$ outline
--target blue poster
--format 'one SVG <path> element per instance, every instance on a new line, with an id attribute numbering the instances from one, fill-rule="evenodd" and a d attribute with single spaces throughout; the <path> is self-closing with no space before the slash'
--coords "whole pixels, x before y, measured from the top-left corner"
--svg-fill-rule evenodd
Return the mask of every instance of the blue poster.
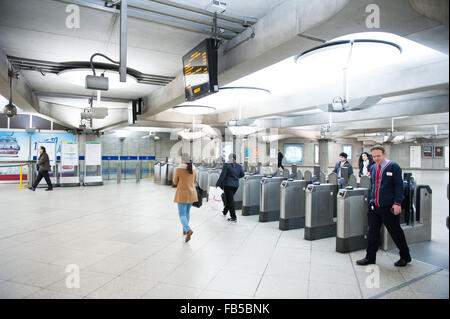
<path id="1" fill-rule="evenodd" d="M 12 132 L 0 131 L 0 161 L 9 161 L 24 160 L 28 160 L 29 152 L 29 133 L 23 132 Z"/>
<path id="2" fill-rule="evenodd" d="M 56 156 L 61 156 L 61 146 L 62 142 L 74 142 L 74 134 L 72 133 L 57 133 L 47 132 L 45 133 L 33 133 L 32 135 L 32 139 L 31 152 L 32 156 L 36 156 L 38 151 L 37 149 L 38 147 L 38 143 L 41 142 L 55 142 L 57 148 L 56 152 Z"/>

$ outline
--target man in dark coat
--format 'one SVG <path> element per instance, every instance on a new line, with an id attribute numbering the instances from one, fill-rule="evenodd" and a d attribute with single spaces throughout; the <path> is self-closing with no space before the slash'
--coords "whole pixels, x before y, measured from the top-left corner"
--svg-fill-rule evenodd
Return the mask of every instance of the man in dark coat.
<path id="1" fill-rule="evenodd" d="M 28 186 L 28 189 L 35 191 L 36 188 L 39 184 L 43 177 L 44 178 L 48 186 L 49 187 L 45 190 L 48 191 L 54 190 L 48 173 L 51 169 L 49 157 L 44 146 L 40 146 L 39 150 L 40 154 L 37 163 L 38 175 L 35 182 L 30 186 Z"/>

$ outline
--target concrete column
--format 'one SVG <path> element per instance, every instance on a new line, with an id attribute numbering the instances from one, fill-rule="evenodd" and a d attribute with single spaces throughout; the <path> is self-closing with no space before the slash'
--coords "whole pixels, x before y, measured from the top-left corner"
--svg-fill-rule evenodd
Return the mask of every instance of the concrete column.
<path id="1" fill-rule="evenodd" d="M 329 140 L 325 139 L 321 139 L 320 141 L 319 139 L 319 164 L 321 172 L 326 175 L 328 174 L 328 167 L 329 159 L 328 152 L 329 154 L 328 147 Z"/>

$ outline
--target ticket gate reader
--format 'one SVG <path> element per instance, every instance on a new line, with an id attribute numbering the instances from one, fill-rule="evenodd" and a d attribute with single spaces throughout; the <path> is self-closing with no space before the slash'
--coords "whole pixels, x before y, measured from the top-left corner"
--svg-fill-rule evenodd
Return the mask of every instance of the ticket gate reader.
<path id="1" fill-rule="evenodd" d="M 336 204 L 338 185 L 328 183 L 326 184 L 322 184 L 318 182 L 308 185 L 306 190 L 305 211 L 305 230 L 304 235 L 306 240 L 312 240 L 336 236 Z"/>
<path id="2" fill-rule="evenodd" d="M 156 183 L 160 183 L 161 181 L 161 163 L 157 162 L 154 166 L 154 182 Z"/>
<path id="3" fill-rule="evenodd" d="M 367 217 L 369 201 L 369 188 L 354 188 L 350 185 L 345 188 L 339 190 L 337 197 L 337 223 L 336 246 L 336 251 L 343 253 L 346 253 L 367 248 L 368 232 L 368 224 Z"/>
<path id="4" fill-rule="evenodd" d="M 252 174 L 254 175 L 248 175 L 244 176 L 243 181 L 243 188 L 242 211 L 242 216 L 258 215 L 260 206 L 260 181 L 265 176 L 261 175 Z"/>
<path id="5" fill-rule="evenodd" d="M 290 179 L 282 182 L 280 188 L 280 209 L 279 230 L 287 230 L 304 228 L 305 224 L 305 210 L 306 188 L 312 182 L 310 181 Z"/>
<path id="6" fill-rule="evenodd" d="M 276 177 L 268 176 L 261 179 L 260 184 L 260 203 L 259 218 L 259 222 L 279 221 L 280 217 L 280 186 L 282 182 L 287 179 L 284 177 Z"/>

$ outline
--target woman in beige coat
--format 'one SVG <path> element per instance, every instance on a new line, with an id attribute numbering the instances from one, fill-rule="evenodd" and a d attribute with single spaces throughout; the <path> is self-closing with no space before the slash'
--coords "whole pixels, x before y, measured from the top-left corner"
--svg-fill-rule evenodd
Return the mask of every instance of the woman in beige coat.
<path id="1" fill-rule="evenodd" d="M 176 169 L 173 180 L 173 184 L 178 186 L 177 187 L 175 195 L 174 202 L 178 203 L 179 218 L 183 227 L 183 232 L 186 236 L 185 242 L 189 241 L 193 232 L 189 226 L 190 214 L 190 210 L 193 203 L 198 201 L 196 187 L 195 188 L 196 177 L 196 173 L 190 158 L 188 154 L 182 154 L 181 165 Z"/>

